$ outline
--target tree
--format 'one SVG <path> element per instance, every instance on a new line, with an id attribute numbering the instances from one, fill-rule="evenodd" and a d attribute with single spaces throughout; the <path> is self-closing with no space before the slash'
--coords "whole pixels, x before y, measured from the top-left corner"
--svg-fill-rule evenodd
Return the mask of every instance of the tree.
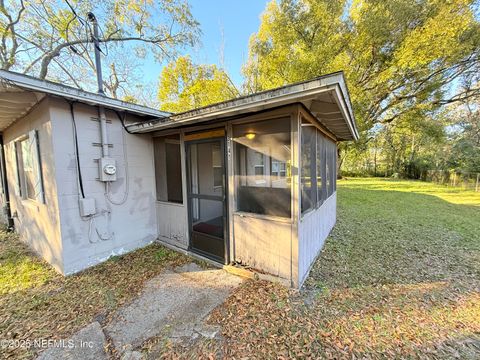
<path id="1" fill-rule="evenodd" d="M 449 119 L 448 129 L 449 141 L 448 145 L 444 148 L 442 153 L 444 161 L 443 167 L 446 168 L 460 170 L 465 172 L 476 173 L 480 173 L 480 96 L 469 99 L 466 103 L 452 104 L 446 111 L 445 117 Z"/>
<path id="2" fill-rule="evenodd" d="M 178 49 L 184 46 L 192 46 L 198 37 L 198 23 L 193 19 L 188 4 L 183 0 L 111 0 L 105 1 L 81 0 L 0 0 L 0 68 L 17 71 L 36 76 L 42 79 L 47 78 L 67 83 L 82 88 L 92 89 L 95 67 L 91 56 L 92 50 L 92 27 L 85 15 L 91 11 L 96 15 L 101 29 L 99 40 L 106 59 L 105 74 L 105 86 L 110 95 L 120 97 L 126 93 L 121 84 L 135 76 L 135 68 L 139 65 L 134 59 L 144 58 L 147 50 L 154 55 L 157 62 L 174 57 Z"/>
<path id="3" fill-rule="evenodd" d="M 226 72 L 215 65 L 198 65 L 194 64 L 189 56 L 180 57 L 175 61 L 168 64 L 161 72 L 158 96 L 162 110 L 174 112 L 180 112 L 224 101 L 235 97 L 240 94 Z"/>
<path id="4" fill-rule="evenodd" d="M 413 114 L 420 116 L 437 111 L 442 105 L 465 100 L 480 93 L 478 82 L 480 71 L 480 24 L 474 13 L 479 1 L 467 0 L 421 0 L 417 1 L 405 0 L 380 1 L 376 0 L 273 0 L 268 5 L 262 17 L 259 31 L 251 37 L 249 48 L 249 58 L 244 67 L 247 91 L 258 91 L 340 70 L 345 71 L 358 124 L 364 134 L 376 124 L 386 124 Z M 450 88 L 453 83 L 461 84 L 453 94 Z M 364 136 L 362 141 L 367 141 L 369 137 Z"/>

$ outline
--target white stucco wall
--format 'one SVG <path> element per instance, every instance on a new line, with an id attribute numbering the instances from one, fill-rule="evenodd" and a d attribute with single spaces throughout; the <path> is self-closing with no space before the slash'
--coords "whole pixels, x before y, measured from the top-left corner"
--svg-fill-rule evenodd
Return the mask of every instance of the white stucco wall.
<path id="1" fill-rule="evenodd" d="M 52 139 L 53 127 L 50 118 L 50 99 L 45 99 L 36 106 L 29 114 L 14 123 L 3 131 L 5 148 L 5 155 L 8 185 L 10 192 L 11 210 L 14 217 L 15 231 L 19 233 L 21 240 L 28 244 L 31 248 L 47 261 L 58 271 L 63 273 L 64 269 L 63 252 L 60 229 L 54 156 L 55 151 Z M 34 200 L 22 199 L 16 192 L 16 170 L 12 142 L 28 134 L 32 130 L 38 130 L 38 135 L 42 170 L 44 181 L 45 203 L 40 203 Z"/>
<path id="2" fill-rule="evenodd" d="M 298 242 L 299 252 L 298 263 L 299 285 L 301 286 L 306 278 L 313 264 L 324 245 L 325 241 L 336 222 L 336 207 L 337 201 L 335 191 L 319 208 L 304 215 L 298 224 Z"/>
<path id="3" fill-rule="evenodd" d="M 81 218 L 79 210 L 79 191 L 72 122 L 68 103 L 61 99 L 53 99 L 51 103 L 51 117 L 55 166 L 55 178 L 58 185 L 58 201 L 63 249 L 63 273 L 71 274 L 103 261 L 113 255 L 121 254 L 146 245 L 157 238 L 157 224 L 155 202 L 155 185 L 153 155 L 153 143 L 150 135 L 137 135 L 125 134 L 127 162 L 124 158 L 124 131 L 120 121 L 113 112 L 107 111 L 107 117 L 111 122 L 107 123 L 108 142 L 114 146 L 110 150 L 110 156 L 116 160 L 117 168 L 117 181 L 111 183 L 111 197 L 116 202 L 122 201 L 126 190 L 126 168 L 129 176 L 128 187 L 128 197 L 124 204 L 116 205 L 107 201 L 105 194 L 105 184 L 97 180 L 98 176 L 98 160 L 101 156 L 101 147 L 92 145 L 100 142 L 99 122 L 91 119 L 98 117 L 97 108 L 80 104 L 74 104 L 81 168 L 85 197 L 95 199 L 97 214 L 93 219 Z"/>

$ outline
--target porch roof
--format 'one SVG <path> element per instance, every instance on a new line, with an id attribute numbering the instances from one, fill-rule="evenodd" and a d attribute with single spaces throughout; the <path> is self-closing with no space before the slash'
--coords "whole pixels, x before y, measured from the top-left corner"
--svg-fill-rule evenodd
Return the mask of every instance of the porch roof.
<path id="1" fill-rule="evenodd" d="M 111 98 L 101 94 L 94 93 L 57 83 L 36 78 L 26 75 L 4 70 L 0 70 L 0 132 L 11 124 L 26 114 L 47 95 L 56 96 L 91 105 L 102 105 L 107 108 L 122 111 L 149 118 L 149 119 L 172 115 L 170 113 L 161 111 L 144 106 L 123 101 Z"/>
<path id="2" fill-rule="evenodd" d="M 357 140 L 359 136 L 355 122 L 348 91 L 344 77 L 343 72 L 337 72 L 306 81 L 297 83 L 261 92 L 181 113 L 173 114 L 148 121 L 135 123 L 128 126 L 129 131 L 136 133 L 142 133 L 175 128 L 228 118 L 251 114 L 289 104 L 301 103 L 327 128 L 340 140 Z"/>

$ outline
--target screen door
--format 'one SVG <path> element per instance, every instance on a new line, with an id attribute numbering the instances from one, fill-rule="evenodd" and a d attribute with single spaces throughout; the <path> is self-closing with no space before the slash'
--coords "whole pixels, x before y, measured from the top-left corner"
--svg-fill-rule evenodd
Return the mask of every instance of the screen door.
<path id="1" fill-rule="evenodd" d="M 224 144 L 224 138 L 214 138 L 186 142 L 186 146 L 188 173 L 188 194 L 190 245 L 191 250 L 214 260 L 224 263 L 226 258 L 225 247 L 226 222 L 225 183 Z"/>

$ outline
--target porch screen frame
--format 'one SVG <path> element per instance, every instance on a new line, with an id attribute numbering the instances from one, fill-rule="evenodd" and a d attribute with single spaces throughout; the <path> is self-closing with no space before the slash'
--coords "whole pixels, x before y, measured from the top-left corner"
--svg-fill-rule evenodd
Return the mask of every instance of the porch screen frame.
<path id="1" fill-rule="evenodd" d="M 302 106 L 299 112 L 298 131 L 298 141 L 299 145 L 298 164 L 301 164 L 302 151 L 301 147 L 302 139 L 302 132 L 301 131 L 302 121 L 313 125 L 323 138 L 323 149 L 322 151 L 325 156 L 325 162 L 323 167 L 322 165 L 322 200 L 318 202 L 318 189 L 317 192 L 317 197 L 316 206 L 303 213 L 302 214 L 301 207 L 302 196 L 300 182 L 297 195 L 298 199 L 299 219 L 301 220 L 313 213 L 323 205 L 328 198 L 336 192 L 336 168 L 335 171 L 335 177 L 333 178 L 334 184 L 332 194 L 328 194 L 326 174 L 326 165 L 329 160 L 328 154 L 327 143 L 330 142 L 337 148 L 338 144 L 337 138 L 316 119 L 307 109 Z M 301 181 L 300 173 L 298 181 Z"/>
<path id="2" fill-rule="evenodd" d="M 227 128 L 227 160 L 228 158 L 227 170 L 229 186 L 229 196 L 231 200 L 229 208 L 229 218 L 232 222 L 235 215 L 263 219 L 277 222 L 292 223 L 296 223 L 298 219 L 297 214 L 297 201 L 298 184 L 299 179 L 298 174 L 298 128 L 298 113 L 299 115 L 298 105 L 290 105 L 281 108 L 275 109 L 262 114 L 247 116 L 241 119 L 229 121 Z M 237 196 L 237 185 L 235 179 L 235 160 L 237 156 L 233 139 L 233 126 L 240 125 L 248 123 L 265 121 L 277 119 L 285 119 L 290 118 L 290 143 L 291 159 L 290 157 L 291 166 L 290 201 L 290 216 L 286 217 L 248 212 L 237 210 L 238 201 Z"/>
<path id="3" fill-rule="evenodd" d="M 155 202 L 165 204 L 176 206 L 184 206 L 186 198 L 185 190 L 186 190 L 185 184 L 184 163 L 183 134 L 178 131 L 173 132 L 167 132 L 160 134 L 152 136 L 153 144 L 153 160 L 155 180 Z M 164 164 L 165 174 L 157 174 L 157 158 L 156 160 L 157 152 L 155 143 L 155 139 L 164 138 L 164 152 L 166 157 L 167 153 L 167 144 L 173 145 L 177 145 L 179 147 L 180 167 L 180 180 L 181 202 L 168 200 L 168 182 L 165 183 L 165 189 L 167 200 L 159 199 L 158 187 L 159 187 L 157 176 L 160 175 L 167 177 L 167 163 Z M 178 139 L 169 138 L 169 136 L 177 136 Z"/>

